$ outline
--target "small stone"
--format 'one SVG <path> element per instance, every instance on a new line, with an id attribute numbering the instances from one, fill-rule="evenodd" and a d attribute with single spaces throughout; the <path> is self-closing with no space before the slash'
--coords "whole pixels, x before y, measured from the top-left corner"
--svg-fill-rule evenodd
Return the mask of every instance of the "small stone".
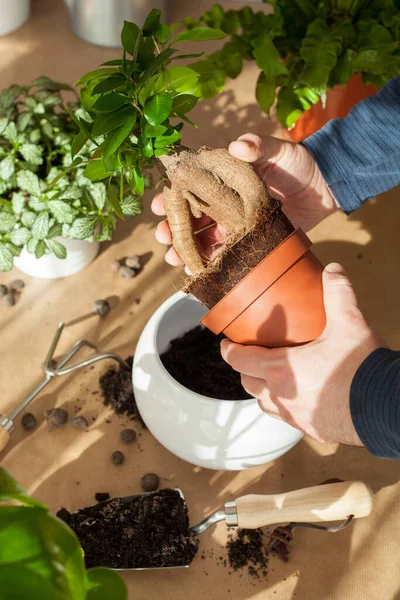
<path id="1" fill-rule="evenodd" d="M 70 422 L 71 426 L 78 429 L 87 429 L 89 425 L 88 426 L 88 422 L 86 418 L 82 416 L 77 416 L 73 418 L 72 418 Z"/>
<path id="2" fill-rule="evenodd" d="M 59 427 L 64 426 L 68 419 L 68 413 L 66 410 L 59 408 L 53 408 L 55 409 L 45 410 L 45 417 L 49 422 L 52 427 Z"/>
<path id="3" fill-rule="evenodd" d="M 36 419 L 34 415 L 30 413 L 25 413 L 27 414 L 24 414 L 21 420 L 22 425 L 24 429 L 28 431 L 32 430 L 36 427 L 37 423 Z"/>
<path id="4" fill-rule="evenodd" d="M 160 481 L 158 475 L 154 473 L 146 473 L 141 479 L 141 483 L 142 489 L 146 492 L 150 492 L 155 491 L 158 489 Z"/>
<path id="5" fill-rule="evenodd" d="M 110 494 L 108 493 L 101 493 L 99 492 L 95 494 L 95 498 L 97 502 L 102 502 L 107 500 L 110 498 Z"/>
<path id="6" fill-rule="evenodd" d="M 4 284 L 0 284 L 0 298 L 8 294 L 8 288 Z"/>
<path id="7" fill-rule="evenodd" d="M 120 451 L 114 451 L 111 456 L 111 460 L 113 464 L 118 465 L 122 464 L 124 462 L 125 458 L 124 454 Z"/>
<path id="8" fill-rule="evenodd" d="M 134 277 L 135 277 L 136 274 L 134 270 L 131 268 L 127 266 L 121 266 L 119 270 L 120 277 L 124 279 L 130 279 Z"/>
<path id="9" fill-rule="evenodd" d="M 23 280 L 19 279 L 12 281 L 10 285 L 10 289 L 15 291 L 17 290 L 21 290 L 25 287 L 25 283 Z"/>
<path id="10" fill-rule="evenodd" d="M 110 263 L 110 267 L 111 271 L 115 272 L 119 271 L 121 265 L 119 261 L 118 260 L 114 260 Z"/>
<path id="11" fill-rule="evenodd" d="M 16 299 L 14 294 L 12 293 L 8 293 L 2 297 L 2 301 L 4 306 L 8 308 L 9 307 L 14 306 L 16 303 Z"/>
<path id="12" fill-rule="evenodd" d="M 141 301 L 142 300 L 138 297 L 134 299 L 135 304 L 138 305 L 139 305 Z"/>
<path id="13" fill-rule="evenodd" d="M 135 255 L 125 259 L 125 266 L 129 267 L 136 270 L 139 270 L 141 266 L 139 256 Z"/>
<path id="14" fill-rule="evenodd" d="M 126 429 L 120 432 L 120 439 L 123 443 L 128 444 L 132 443 L 136 441 L 137 436 L 135 431 L 131 429 Z"/>
<path id="15" fill-rule="evenodd" d="M 105 300 L 96 300 L 93 305 L 93 312 L 97 314 L 102 317 L 107 315 L 110 311 L 110 307 L 109 303 Z"/>

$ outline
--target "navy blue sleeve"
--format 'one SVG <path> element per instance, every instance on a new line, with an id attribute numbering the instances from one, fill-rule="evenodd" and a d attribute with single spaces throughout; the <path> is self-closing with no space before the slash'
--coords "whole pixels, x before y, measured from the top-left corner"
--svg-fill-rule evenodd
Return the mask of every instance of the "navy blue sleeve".
<path id="1" fill-rule="evenodd" d="M 370 354 L 360 366 L 353 380 L 350 393 L 350 407 L 353 423 L 358 434 L 365 447 L 375 456 L 385 458 L 400 459 L 400 352 L 384 348 L 379 348 Z"/>
<path id="2" fill-rule="evenodd" d="M 360 207 L 367 200 L 400 184 L 400 77 L 392 78 L 377 94 L 358 103 L 345 118 L 332 120 L 319 131 L 304 141 L 303 144 L 313 156 L 338 203 L 344 212 L 349 213 Z"/>

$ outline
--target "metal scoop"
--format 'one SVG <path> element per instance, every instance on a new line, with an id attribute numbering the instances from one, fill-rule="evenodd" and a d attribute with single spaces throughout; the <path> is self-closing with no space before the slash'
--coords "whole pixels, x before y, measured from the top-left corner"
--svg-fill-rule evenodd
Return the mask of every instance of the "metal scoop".
<path id="1" fill-rule="evenodd" d="M 280 523 L 289 522 L 295 522 L 310 523 L 332 521 L 350 521 L 349 517 L 356 518 L 368 516 L 372 510 L 374 497 L 371 489 L 361 481 L 353 481 L 325 484 L 279 494 L 263 495 L 247 495 L 225 503 L 223 509 L 212 514 L 189 530 L 196 534 L 201 534 L 218 522 L 225 521 L 228 527 L 239 527 L 245 529 L 255 529 Z M 135 498 L 149 494 L 143 494 L 136 496 L 126 496 L 121 499 L 128 502 Z M 156 569 L 186 568 L 190 565 L 180 565 L 172 567 L 164 566 Z M 151 570 L 155 568 L 122 568 L 114 570 Z M 177 489 L 184 501 L 184 496 L 181 490 Z"/>

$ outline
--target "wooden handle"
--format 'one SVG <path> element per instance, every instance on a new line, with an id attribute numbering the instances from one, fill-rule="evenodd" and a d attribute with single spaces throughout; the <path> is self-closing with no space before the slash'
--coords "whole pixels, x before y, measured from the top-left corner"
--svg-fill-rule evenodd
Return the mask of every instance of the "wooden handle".
<path id="1" fill-rule="evenodd" d="M 10 438 L 10 433 L 7 431 L 1 426 L 0 427 L 0 452 L 5 448 Z"/>
<path id="2" fill-rule="evenodd" d="M 239 527 L 253 529 L 274 524 L 290 522 L 311 522 L 345 520 L 351 513 L 357 518 L 369 515 L 373 506 L 373 494 L 371 489 L 361 481 L 326 484 L 280 494 L 270 495 L 249 495 L 241 497 L 236 500 Z"/>

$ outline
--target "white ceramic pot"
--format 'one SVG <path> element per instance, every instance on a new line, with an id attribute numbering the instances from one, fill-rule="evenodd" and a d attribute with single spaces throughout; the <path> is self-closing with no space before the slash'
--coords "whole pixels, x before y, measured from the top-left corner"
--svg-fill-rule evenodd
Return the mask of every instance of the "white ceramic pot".
<path id="1" fill-rule="evenodd" d="M 290 450 L 304 436 L 301 432 L 281 421 L 270 417 L 261 411 L 256 399 L 229 401 L 206 397 L 193 392 L 182 386 L 165 370 L 159 356 L 168 348 L 170 341 L 196 326 L 207 311 L 194 297 L 178 292 L 165 301 L 150 318 L 141 335 L 136 349 L 133 368 L 133 382 L 135 397 L 141 416 L 154 437 L 171 452 L 190 463 L 211 469 L 240 470 L 263 464 L 273 460 Z"/>
<path id="2" fill-rule="evenodd" d="M 68 256 L 64 259 L 60 259 L 52 254 L 46 254 L 38 259 L 32 254 L 28 253 L 26 249 L 23 249 L 20 256 L 14 259 L 14 263 L 17 268 L 24 273 L 33 277 L 44 279 L 56 279 L 70 276 L 80 271 L 92 262 L 97 255 L 99 250 L 100 245 L 97 241 L 92 243 L 87 241 L 62 238 L 54 238 L 66 247 Z"/>
<path id="3" fill-rule="evenodd" d="M 0 0 L 0 36 L 10 33 L 22 26 L 28 18 L 30 13 L 30 0 Z"/>

